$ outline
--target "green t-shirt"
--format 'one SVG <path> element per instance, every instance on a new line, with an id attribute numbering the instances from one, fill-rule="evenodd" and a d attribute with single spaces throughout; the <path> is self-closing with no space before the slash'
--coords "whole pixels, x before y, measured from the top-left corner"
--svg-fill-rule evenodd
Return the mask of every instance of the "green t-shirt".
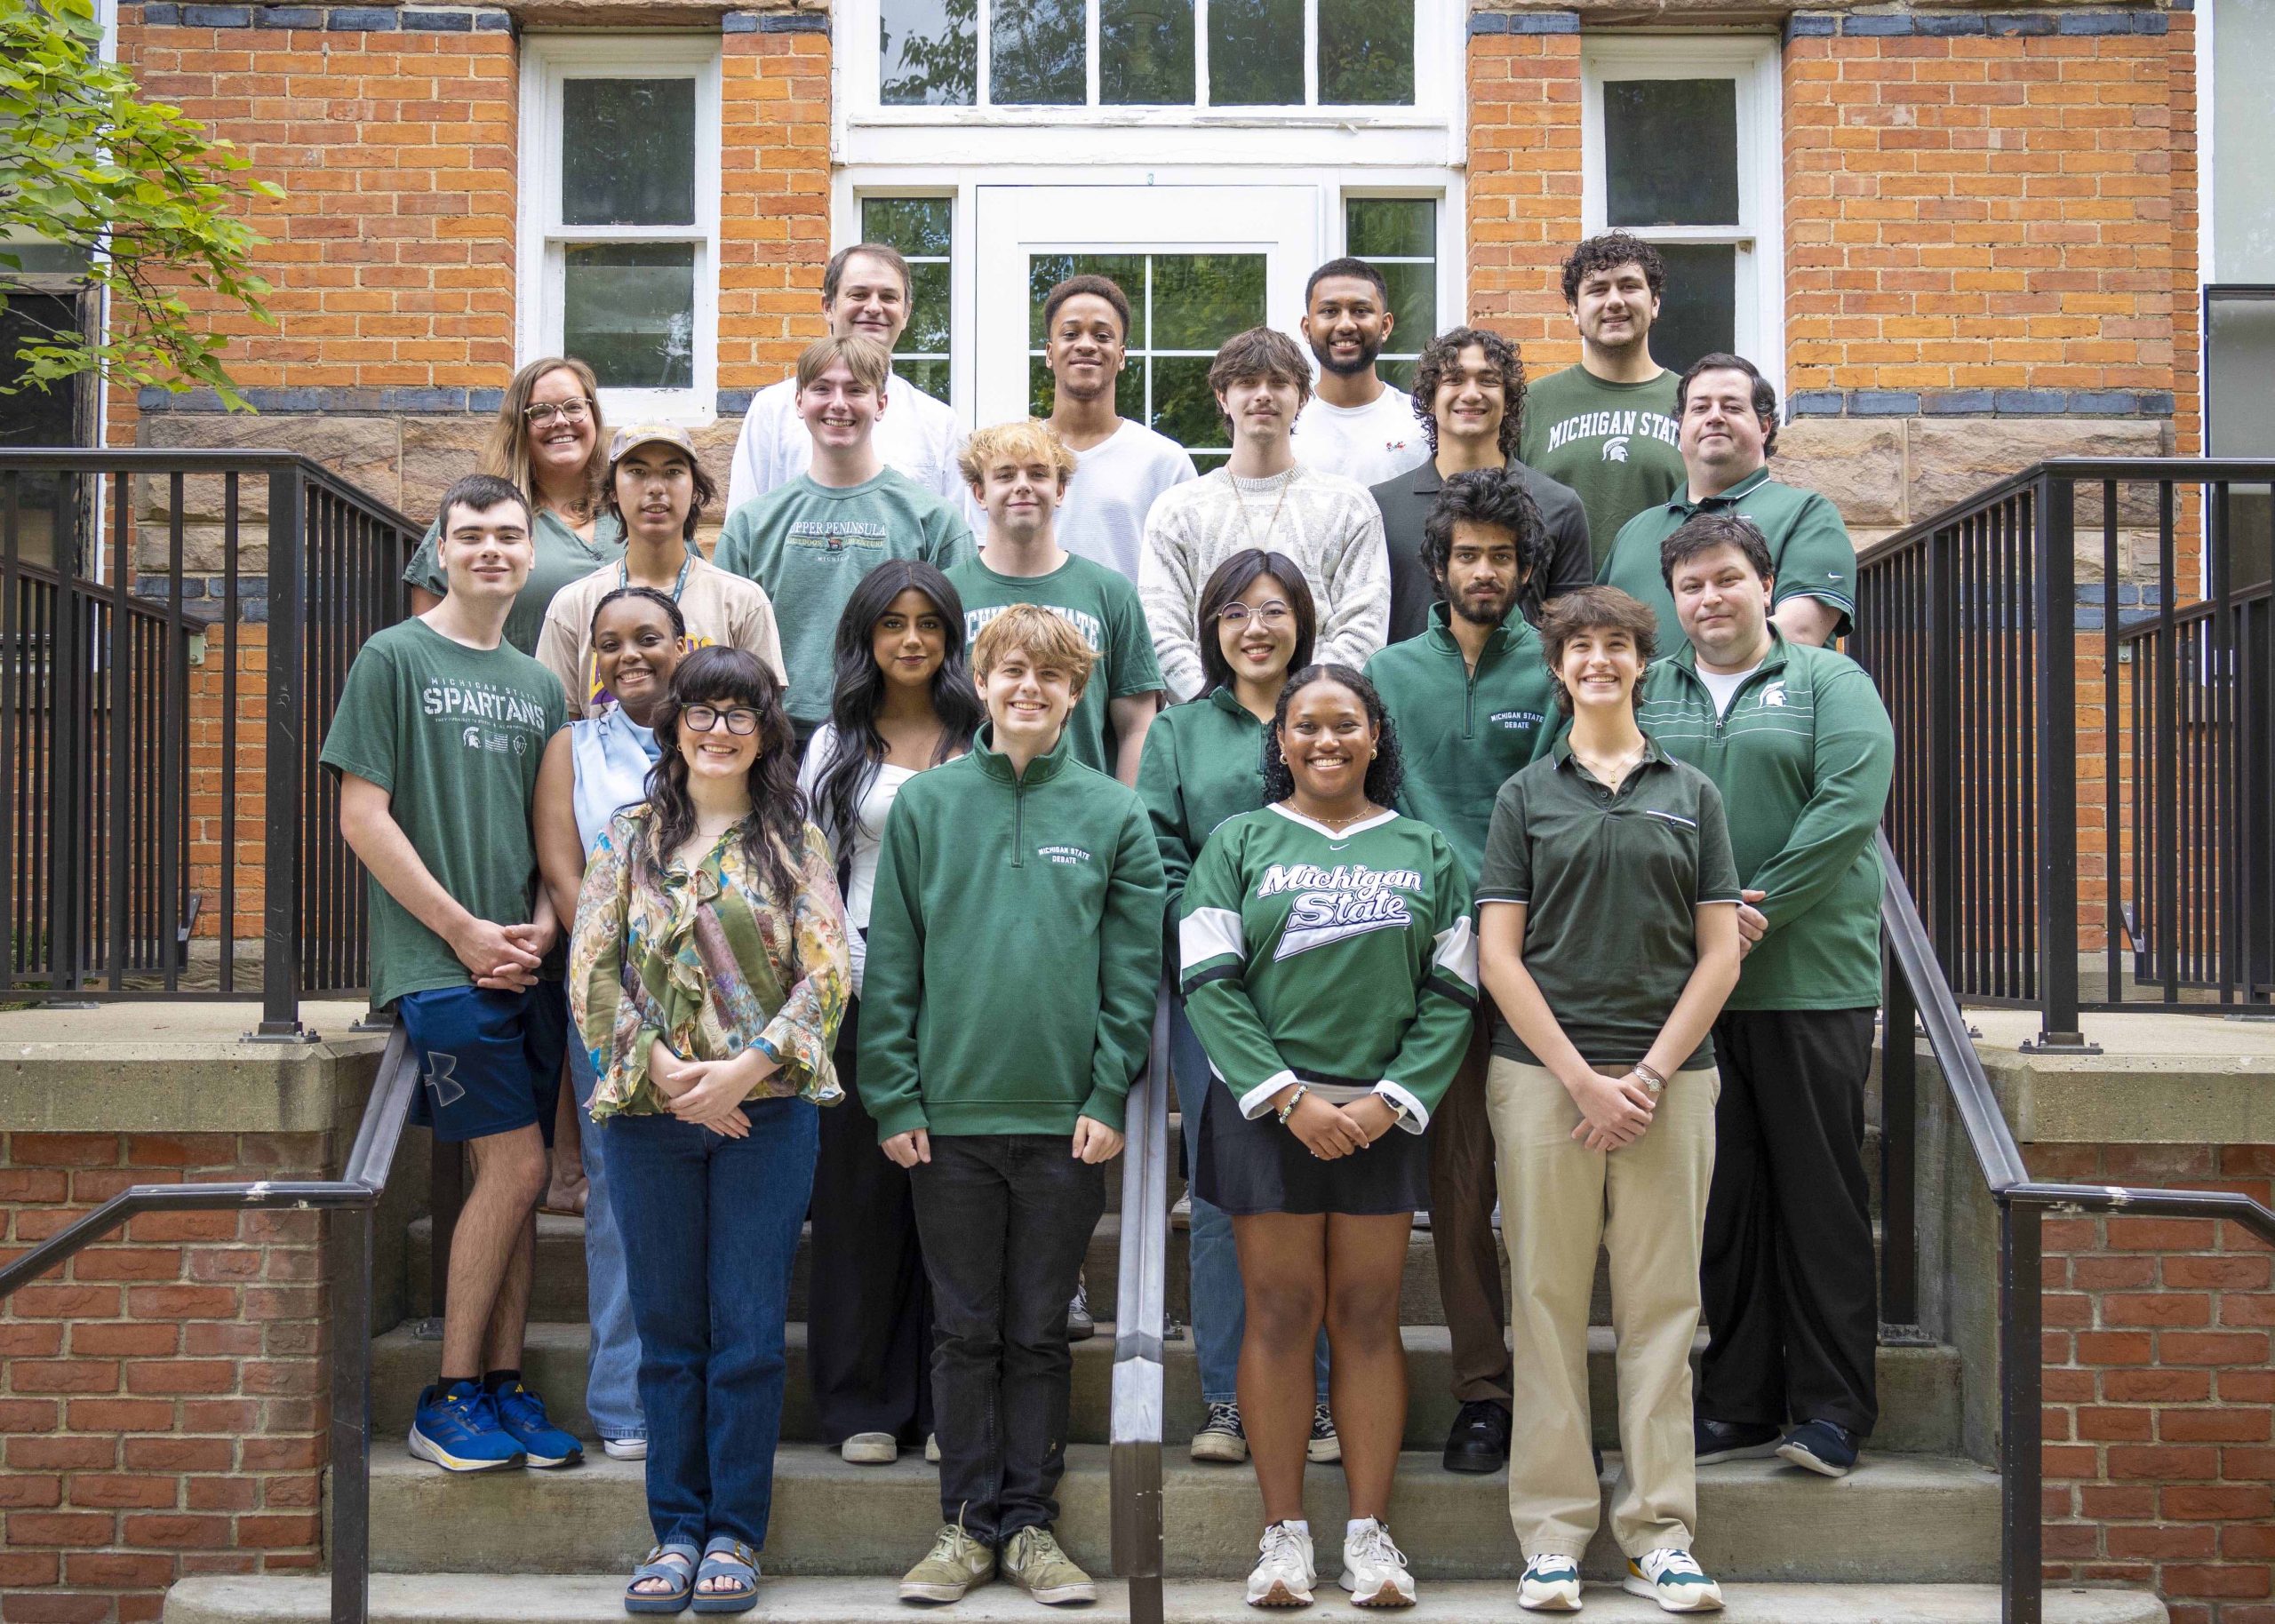
<path id="1" fill-rule="evenodd" d="M 1098 660 L 1068 723 L 1070 755 L 1092 769 L 1114 776 L 1116 744 L 1108 708 L 1108 700 L 1160 691 L 1165 688 L 1154 654 L 1149 628 L 1138 592 L 1125 576 L 1086 558 L 1070 553 L 1059 568 L 1042 577 L 1009 577 L 989 569 L 982 557 L 957 566 L 947 573 L 964 604 L 968 649 L 986 626 L 1012 604 L 1029 603 L 1050 609 L 1074 628 Z"/>
<path id="2" fill-rule="evenodd" d="M 555 593 L 603 565 L 621 561 L 626 552 L 623 526 L 614 514 L 603 511 L 595 520 L 593 542 L 586 543 L 552 510 L 539 510 L 533 523 L 536 556 L 523 589 L 517 594 L 503 631 L 507 641 L 523 653 L 534 656 L 547 612 Z M 449 583 L 439 563 L 436 545 L 440 531 L 440 516 L 429 527 L 401 578 L 439 597 L 446 594 Z"/>
<path id="3" fill-rule="evenodd" d="M 368 780 L 390 793 L 392 815 L 435 880 L 474 915 L 502 925 L 529 921 L 538 874 L 531 813 L 540 762 L 549 738 L 567 722 L 565 696 L 552 673 L 507 643 L 484 651 L 455 642 L 414 617 L 376 633 L 356 655 L 324 738 L 320 760 L 330 768 Z M 472 978 L 447 943 L 393 898 L 373 876 L 369 884 L 371 1004 L 383 1007 L 404 993 L 470 984 Z"/>
<path id="4" fill-rule="evenodd" d="M 1680 377 L 1671 370 L 1642 384 L 1616 384 L 1598 378 L 1582 365 L 1574 365 L 1534 382 L 1526 388 L 1519 455 L 1523 463 L 1577 490 L 1586 511 L 1595 564 L 1600 569 L 1620 529 L 1639 512 L 1664 504 L 1682 489 L 1687 474 L 1679 447 L 1675 402 Z"/>
<path id="5" fill-rule="evenodd" d="M 859 484 L 841 489 L 820 485 L 807 473 L 735 509 L 725 522 L 713 558 L 716 566 L 759 582 L 773 601 L 789 678 L 786 706 L 793 720 L 810 727 L 828 719 L 833 697 L 834 639 L 845 605 L 862 577 L 887 559 L 922 560 L 946 570 L 974 555 L 969 528 L 960 513 L 899 472 L 889 467 Z"/>
<path id="6" fill-rule="evenodd" d="M 1644 759 L 1612 793 L 1571 754 L 1568 737 L 1510 779 L 1497 797 L 1477 895 L 1478 903 L 1526 903 L 1523 961 L 1568 1038 L 1592 1067 L 1616 1076 L 1644 1058 L 1680 996 L 1696 966 L 1696 912 L 1700 905 L 1739 901 L 1739 883 L 1720 792 L 1703 772 L 1661 752 L 1647 736 Z M 1504 1018 L 1495 1027 L 1494 1052 L 1525 1064 L 1539 1063 Z M 1709 1037 L 1677 1069 L 1697 1069 L 1713 1063 Z"/>

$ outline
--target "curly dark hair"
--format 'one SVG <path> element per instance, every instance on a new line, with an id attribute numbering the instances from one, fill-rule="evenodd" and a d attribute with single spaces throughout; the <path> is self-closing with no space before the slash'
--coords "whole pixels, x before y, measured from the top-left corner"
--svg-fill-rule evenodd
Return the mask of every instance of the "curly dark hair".
<path id="1" fill-rule="evenodd" d="M 1420 558 L 1441 599 L 1447 601 L 1446 579 L 1455 525 L 1466 521 L 1506 531 L 1516 543 L 1518 565 L 1521 577 L 1516 602 L 1532 619 L 1542 608 L 1548 547 L 1544 521 L 1521 474 L 1489 468 L 1462 472 L 1446 481 L 1425 518 Z"/>
<path id="2" fill-rule="evenodd" d="M 1505 459 L 1517 457 L 1526 387 L 1524 370 L 1518 346 L 1495 331 L 1471 326 L 1456 326 L 1435 337 L 1422 349 L 1416 362 L 1411 394 L 1414 410 L 1433 456 L 1438 449 L 1438 426 L 1433 409 L 1436 389 L 1457 367 L 1461 352 L 1471 346 L 1481 347 L 1488 363 L 1499 372 L 1505 394 L 1505 413 L 1498 433 L 1497 446 Z"/>
<path id="3" fill-rule="evenodd" d="M 1328 681 L 1344 687 L 1360 700 L 1366 717 L 1377 731 L 1377 752 L 1367 771 L 1362 790 L 1369 801 L 1385 808 L 1393 805 L 1402 782 L 1402 764 L 1395 728 L 1377 690 L 1359 671 L 1341 663 L 1313 663 L 1292 673 L 1277 702 L 1272 724 L 1264 731 L 1263 775 L 1265 803 L 1270 804 L 1289 800 L 1294 793 L 1293 774 L 1285 759 L 1280 741 L 1293 696 L 1314 681 Z"/>
<path id="4" fill-rule="evenodd" d="M 714 645 L 692 652 L 680 664 L 651 722 L 661 756 L 648 775 L 645 786 L 651 815 L 630 855 L 635 883 L 659 875 L 697 827 L 697 815 L 687 788 L 688 765 L 679 745 L 678 724 L 681 712 L 691 704 L 750 707 L 759 714 L 759 753 L 746 776 L 754 812 L 740 824 L 744 852 L 778 901 L 786 903 L 795 895 L 804 848 L 807 801 L 797 783 L 799 763 L 791 725 L 782 705 L 782 686 L 758 657 L 740 649 Z"/>
<path id="5" fill-rule="evenodd" d="M 1580 286 L 1589 275 L 1612 270 L 1624 264 L 1635 263 L 1642 271 L 1653 299 L 1663 298 L 1666 270 L 1662 257 L 1650 243 L 1626 232 L 1610 231 L 1583 240 L 1562 265 L 1562 290 L 1568 306 L 1576 305 Z"/>

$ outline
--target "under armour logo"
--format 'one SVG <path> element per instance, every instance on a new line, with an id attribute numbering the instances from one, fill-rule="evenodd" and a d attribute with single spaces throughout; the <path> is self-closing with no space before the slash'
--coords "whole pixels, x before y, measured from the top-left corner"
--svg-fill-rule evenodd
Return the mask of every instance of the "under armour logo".
<path id="1" fill-rule="evenodd" d="M 430 1054 L 427 1073 L 423 1080 L 426 1087 L 432 1091 L 435 1104 L 439 1107 L 454 1104 L 464 1097 L 466 1090 L 453 1077 L 456 1061 L 455 1056 L 445 1053 Z"/>

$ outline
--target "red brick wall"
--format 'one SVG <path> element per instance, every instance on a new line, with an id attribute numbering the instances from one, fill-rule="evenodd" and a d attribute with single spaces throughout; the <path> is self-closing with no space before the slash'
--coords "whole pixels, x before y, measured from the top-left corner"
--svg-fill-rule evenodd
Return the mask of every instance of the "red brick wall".
<path id="1" fill-rule="evenodd" d="M 1520 345 L 1529 373 L 1538 376 L 1578 361 L 1578 345 L 1561 297 L 1560 265 L 1581 235 L 1581 36 L 1577 32 L 1479 34 L 1471 39 L 1468 58 L 1470 131 L 1467 187 L 1471 320 L 1503 333 Z M 1499 20 L 1520 26 L 1548 20 L 1519 16 Z"/>
<path id="2" fill-rule="evenodd" d="M 823 269 L 831 251 L 829 213 L 829 36 L 819 33 L 753 32 L 723 36 L 722 256 L 719 383 L 722 389 L 754 389 L 774 382 L 793 369 L 799 349 L 826 330 L 818 306 Z"/>
<path id="3" fill-rule="evenodd" d="M 320 1566 L 321 1472 L 328 1421 L 319 1216 L 310 1213 L 146 1214 L 117 1237 L 12 1296 L 0 1332 L 0 1613 L 12 1624 L 103 1624 L 158 1619 L 165 1586 L 183 1574 L 269 1572 Z M 15 1257 L 92 1206 L 134 1183 L 323 1175 L 328 1135 L 15 1134 L 0 1142 L 0 1257 Z"/>

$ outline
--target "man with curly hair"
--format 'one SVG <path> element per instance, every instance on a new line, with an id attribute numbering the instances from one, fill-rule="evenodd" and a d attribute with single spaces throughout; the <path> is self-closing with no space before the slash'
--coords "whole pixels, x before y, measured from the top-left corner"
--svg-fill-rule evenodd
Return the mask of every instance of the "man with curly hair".
<path id="1" fill-rule="evenodd" d="M 1545 553 L 1529 577 L 1518 604 L 1527 620 L 1536 620 L 1545 600 L 1593 582 L 1595 570 L 1586 512 L 1575 491 L 1517 460 L 1516 450 L 1527 392 L 1521 356 L 1510 341 L 1483 328 L 1453 327 L 1425 346 L 1416 363 L 1414 406 L 1431 453 L 1426 460 L 1374 486 L 1372 493 L 1382 515 L 1391 580 L 1389 640 L 1393 644 L 1426 633 L 1438 590 L 1424 558 L 1425 525 L 1448 481 L 1473 469 L 1506 469 L 1539 512 Z"/>
<path id="2" fill-rule="evenodd" d="M 1576 490 L 1585 506 L 1598 565 L 1608 555 L 1618 529 L 1635 513 L 1669 500 L 1681 486 L 1684 473 L 1675 426 L 1676 374 L 1658 365 L 1650 351 L 1650 330 L 1660 311 L 1665 280 L 1664 261 L 1651 244 L 1624 232 L 1608 232 L 1583 241 L 1563 264 L 1561 288 L 1582 342 L 1582 362 L 1538 381 L 1530 394 L 1519 453 L 1525 462 Z"/>

